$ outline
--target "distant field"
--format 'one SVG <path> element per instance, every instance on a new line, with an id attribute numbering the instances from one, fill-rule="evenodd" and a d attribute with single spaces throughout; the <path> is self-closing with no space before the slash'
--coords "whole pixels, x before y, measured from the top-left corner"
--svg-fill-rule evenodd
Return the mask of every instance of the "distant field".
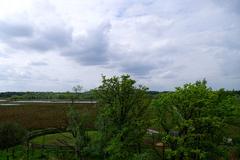
<path id="1" fill-rule="evenodd" d="M 16 105 L 12 105 L 0 106 L 0 122 L 16 122 L 28 129 L 33 129 L 56 128 L 65 128 L 67 125 L 67 115 L 66 115 L 71 105 L 64 103 L 22 103 L 24 104 Z M 79 113 L 89 112 L 91 116 L 90 119 L 88 126 L 92 128 L 94 127 L 94 122 L 96 115 L 96 104 L 91 104 L 87 103 L 85 104 L 74 104 L 74 106 L 81 112 Z"/>

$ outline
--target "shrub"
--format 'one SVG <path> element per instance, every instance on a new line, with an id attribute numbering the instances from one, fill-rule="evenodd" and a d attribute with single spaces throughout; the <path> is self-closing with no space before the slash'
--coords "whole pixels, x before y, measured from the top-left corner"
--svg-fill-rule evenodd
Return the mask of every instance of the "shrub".
<path id="1" fill-rule="evenodd" d="M 24 128 L 19 125 L 15 123 L 11 123 L 7 122 L 9 123 L 0 123 L 0 149 L 6 149 L 17 145 L 22 143 L 23 142 L 27 132 Z"/>

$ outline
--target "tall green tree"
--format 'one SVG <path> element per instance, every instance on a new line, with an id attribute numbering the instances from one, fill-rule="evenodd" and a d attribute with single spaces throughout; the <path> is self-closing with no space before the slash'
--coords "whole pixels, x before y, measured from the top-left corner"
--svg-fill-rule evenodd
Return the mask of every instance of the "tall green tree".
<path id="1" fill-rule="evenodd" d="M 98 117 L 98 128 L 101 134 L 101 146 L 102 152 L 105 158 L 117 160 L 118 159 L 128 159 L 132 158 L 135 153 L 141 153 L 141 146 L 143 141 L 143 137 L 145 134 L 149 123 L 147 111 L 150 103 L 150 100 L 146 92 L 147 88 L 143 86 L 136 86 L 136 81 L 131 79 L 129 75 L 124 75 L 120 77 L 105 78 L 107 77 L 103 76 L 102 84 L 97 90 L 98 102 L 100 110 Z"/>
<path id="2" fill-rule="evenodd" d="M 182 87 L 177 87 L 175 92 L 161 95 L 158 99 L 153 102 L 153 106 L 155 106 L 158 114 L 157 122 L 165 132 L 162 135 L 162 141 L 166 143 L 168 146 L 166 158 L 173 159 L 192 159 L 196 160 L 203 159 L 216 159 L 224 156 L 223 152 L 227 150 L 223 148 L 224 138 L 229 136 L 224 133 L 224 128 L 227 123 L 225 120 L 234 113 L 234 106 L 231 97 L 225 96 L 223 94 L 223 90 L 213 91 L 207 84 L 206 79 L 192 84 L 186 84 Z"/>
<path id="3" fill-rule="evenodd" d="M 72 135 L 74 139 L 75 144 L 74 146 L 76 158 L 82 160 L 87 157 L 88 151 L 89 141 L 90 139 L 87 133 L 88 128 L 87 123 L 89 120 L 89 116 L 87 113 L 81 114 L 72 106 L 71 106 L 70 110 L 68 113 L 68 118 L 69 124 L 67 129 L 69 130 Z"/>

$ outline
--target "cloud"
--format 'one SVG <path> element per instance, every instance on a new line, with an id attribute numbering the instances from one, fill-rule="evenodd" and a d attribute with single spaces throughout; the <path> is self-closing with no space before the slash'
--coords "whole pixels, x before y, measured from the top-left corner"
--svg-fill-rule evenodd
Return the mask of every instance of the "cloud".
<path id="1" fill-rule="evenodd" d="M 72 78 L 75 82 L 79 80 L 89 87 L 97 87 L 97 77 L 102 74 L 110 75 L 126 73 L 133 75 L 137 80 L 155 90 L 161 89 L 168 90 L 184 83 L 206 78 L 216 88 L 226 87 L 230 89 L 235 88 L 240 88 L 239 83 L 240 68 L 239 64 L 240 58 L 240 22 L 239 1 L 213 0 L 192 1 L 188 0 L 174 0 L 162 1 L 158 0 L 124 1 L 120 0 L 112 1 L 107 0 L 99 1 L 83 1 L 71 0 L 67 2 L 63 0 L 47 0 L 34 3 L 28 8 L 23 8 L 19 5 L 15 6 L 18 12 L 14 12 L 10 15 L 6 16 L 0 6 L 0 66 L 7 64 L 9 68 L 14 68 L 20 73 L 27 73 L 30 69 L 29 79 L 37 81 L 37 73 L 49 81 L 49 87 L 55 79 L 62 80 L 62 86 L 68 86 Z M 2 73 L 2 77 L 12 77 Z M 40 60 L 46 58 L 46 63 Z M 29 67 L 28 70 L 22 66 Z M 17 74 L 16 78 L 21 76 Z M 26 62 L 21 61 L 23 58 Z"/>
<path id="2" fill-rule="evenodd" d="M 71 43 L 72 39 L 72 33 L 71 29 L 66 28 L 58 26 L 51 26 L 47 27 L 42 30 L 36 31 L 35 35 L 32 39 L 28 39 L 27 41 L 21 43 L 20 41 L 19 45 L 24 45 L 26 48 L 35 50 L 44 51 L 52 50 L 57 49 L 61 49 L 67 46 Z"/>
<path id="3" fill-rule="evenodd" d="M 223 76 L 225 76 L 231 78 L 240 80 L 240 62 L 239 64 L 240 58 L 240 51 L 231 52 L 230 53 L 228 49 L 228 53 L 226 50 L 226 54 L 220 53 L 222 54 L 217 56 L 219 57 L 217 57 L 221 62 L 220 61 L 221 65 L 221 69 Z M 228 58 L 225 57 L 227 56 Z"/>
<path id="4" fill-rule="evenodd" d="M 41 61 L 34 61 L 36 62 L 31 62 L 30 65 L 35 66 L 47 66 L 48 64 L 48 63 Z"/>
<path id="5" fill-rule="evenodd" d="M 107 63 L 108 59 L 108 54 L 107 56 L 109 42 L 108 39 L 108 34 L 111 26 L 108 24 L 102 24 L 94 28 L 87 30 L 85 35 L 79 35 L 72 43 L 70 47 L 65 50 L 62 54 L 64 56 L 69 57 L 73 59 L 83 65 L 103 65 Z"/>
<path id="6" fill-rule="evenodd" d="M 1 76 L 0 80 L 3 81 L 22 81 L 31 79 L 31 73 L 28 71 L 24 71 L 20 69 L 16 68 L 12 68 L 11 66 L 7 65 L 1 65 L 0 68 L 0 78 Z"/>
<path id="7" fill-rule="evenodd" d="M 225 9 L 229 12 L 233 13 L 240 14 L 239 7 L 240 9 L 240 1 L 238 0 L 233 0 L 229 1 L 225 0 L 213 0 L 215 4 Z"/>
<path id="8" fill-rule="evenodd" d="M 33 33 L 33 29 L 31 25 L 26 24 L 19 22 L 13 22 L 1 21 L 0 19 L 0 36 L 3 41 L 5 39 L 16 38 L 31 37 Z"/>
<path id="9" fill-rule="evenodd" d="M 17 49 L 35 51 L 41 51 L 41 52 L 58 49 L 62 48 L 69 45 L 71 43 L 72 37 L 72 32 L 71 28 L 70 28 L 59 26 L 50 25 L 42 27 L 43 26 L 37 26 L 33 24 L 29 24 L 30 22 L 26 23 L 18 24 L 20 23 L 14 21 L 6 22 L 6 20 L 0 22 L 0 41 L 1 41 L 6 44 L 10 47 Z"/>
<path id="10" fill-rule="evenodd" d="M 131 62 L 131 63 L 122 64 L 119 66 L 120 70 L 121 71 L 125 73 L 127 73 L 134 76 L 141 77 L 147 76 L 150 72 L 151 70 L 155 68 L 153 65 L 146 63 Z"/>

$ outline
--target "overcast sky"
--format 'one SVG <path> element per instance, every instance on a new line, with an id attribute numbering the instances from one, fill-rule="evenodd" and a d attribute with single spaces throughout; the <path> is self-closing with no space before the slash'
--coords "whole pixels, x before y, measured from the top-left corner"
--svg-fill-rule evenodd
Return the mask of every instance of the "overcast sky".
<path id="1" fill-rule="evenodd" d="M 148 86 L 152 90 L 173 90 L 176 86 L 206 78 L 209 85 L 215 89 L 223 88 L 232 89 L 240 89 L 240 0 L 234 0 L 116 0 L 0 0 L 0 91 L 64 91 L 71 90 L 72 86 L 80 84 L 86 89 L 95 88 L 101 83 L 101 75 L 113 76 L 128 73 L 141 84 Z"/>

